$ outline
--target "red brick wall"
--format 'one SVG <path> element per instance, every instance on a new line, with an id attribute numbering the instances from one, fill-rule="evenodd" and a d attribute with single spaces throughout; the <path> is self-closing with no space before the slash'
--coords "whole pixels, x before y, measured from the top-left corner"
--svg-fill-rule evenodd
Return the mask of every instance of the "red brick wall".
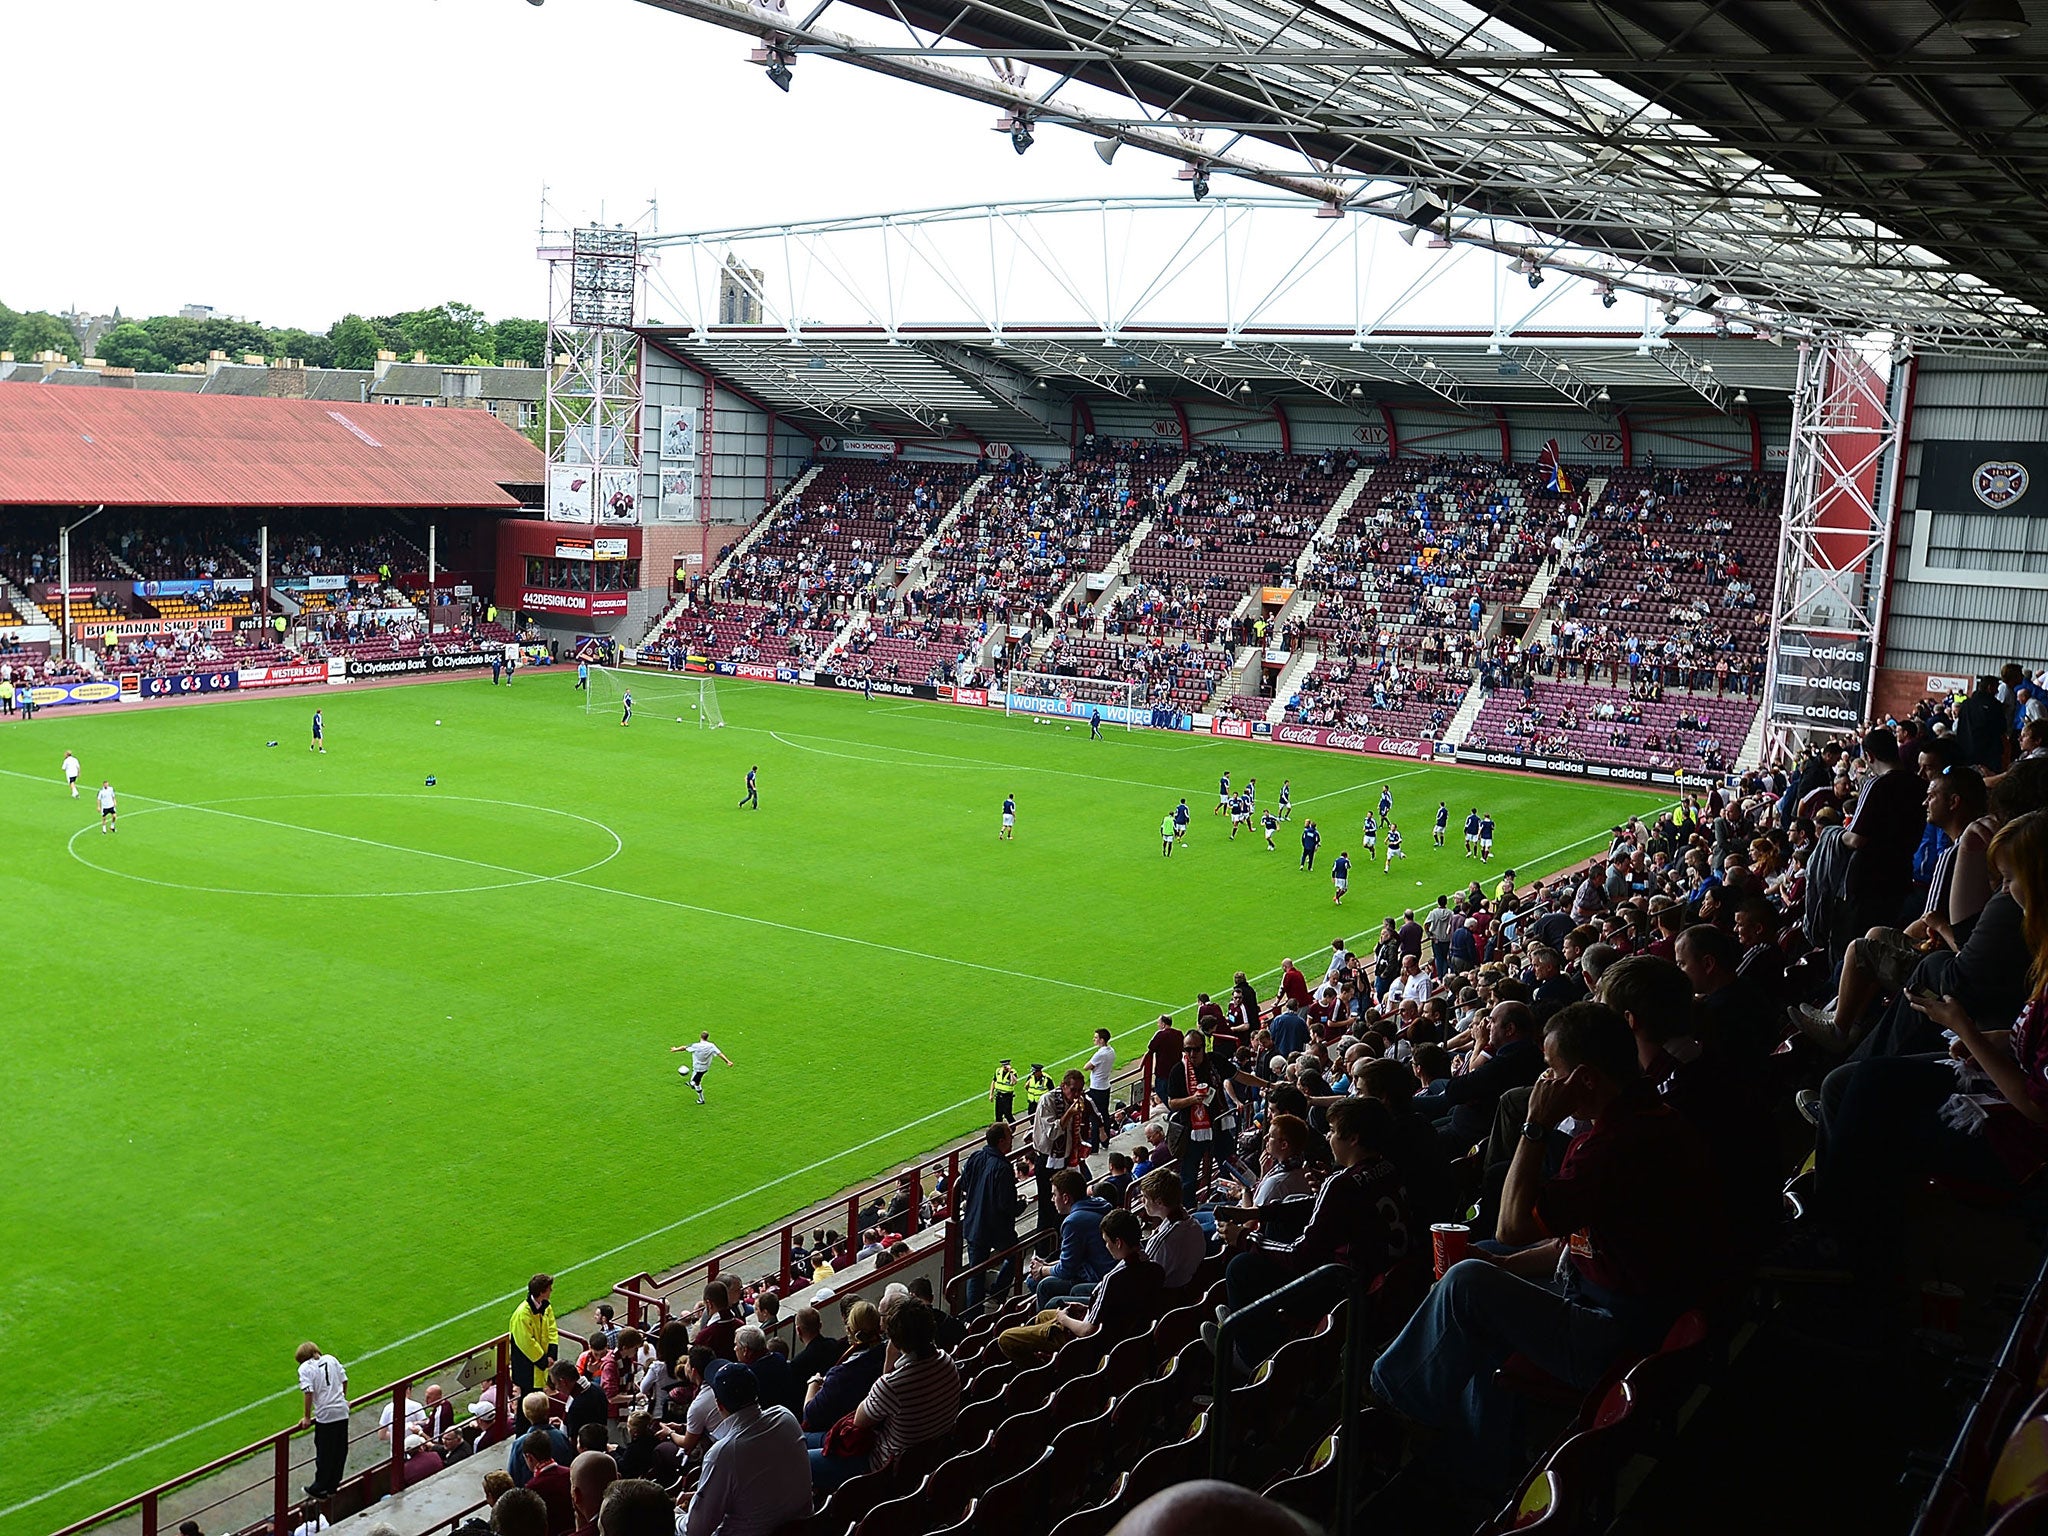
<path id="1" fill-rule="evenodd" d="M 1904 716 L 1925 698 L 1954 690 L 1954 678 L 1947 679 L 1949 686 L 1938 690 L 1931 686 L 1941 675 L 1895 668 L 1879 668 L 1876 677 L 1873 701 L 1873 715 L 1877 718 Z M 1966 690 L 1970 679 L 1962 679 L 1962 685 Z"/>

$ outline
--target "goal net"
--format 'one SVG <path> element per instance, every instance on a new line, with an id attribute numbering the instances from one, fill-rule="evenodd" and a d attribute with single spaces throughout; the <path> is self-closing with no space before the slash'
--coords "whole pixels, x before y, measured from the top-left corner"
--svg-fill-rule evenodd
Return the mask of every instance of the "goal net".
<path id="1" fill-rule="evenodd" d="M 636 712 L 653 717 L 668 716 L 687 724 L 714 729 L 724 725 L 715 679 L 705 675 L 592 666 L 584 701 L 586 712 L 621 712 L 625 693 L 632 692 Z"/>
<path id="2" fill-rule="evenodd" d="M 1024 671 L 1017 669 L 1005 675 L 1005 713 L 1087 720 L 1099 712 L 1103 723 L 1122 725 L 1127 729 L 1150 724 L 1152 712 L 1148 705 L 1144 683 L 1128 680 L 1089 678 L 1061 674 Z"/>

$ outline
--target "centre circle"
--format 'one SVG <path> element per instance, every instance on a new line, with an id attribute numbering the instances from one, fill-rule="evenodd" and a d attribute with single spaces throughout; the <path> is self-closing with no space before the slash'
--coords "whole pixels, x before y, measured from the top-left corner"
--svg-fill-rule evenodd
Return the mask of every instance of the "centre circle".
<path id="1" fill-rule="evenodd" d="M 197 802 L 148 802 L 120 814 L 117 831 L 102 835 L 95 824 L 78 829 L 66 845 L 74 859 L 97 872 L 146 885 L 195 893 L 287 899 L 369 899 L 472 894 L 573 879 L 607 864 L 623 850 L 623 840 L 611 827 L 591 817 L 552 807 L 474 796 L 388 792 L 256 795 Z M 307 803 L 332 808 L 349 801 L 389 802 L 385 817 L 294 819 L 271 808 Z"/>

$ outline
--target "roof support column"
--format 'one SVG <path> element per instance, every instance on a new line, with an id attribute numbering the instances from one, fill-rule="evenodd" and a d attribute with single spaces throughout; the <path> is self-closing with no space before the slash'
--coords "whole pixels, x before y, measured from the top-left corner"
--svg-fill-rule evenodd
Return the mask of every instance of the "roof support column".
<path id="1" fill-rule="evenodd" d="M 1399 436 L 1391 403 L 1382 399 L 1379 403 L 1379 410 L 1386 436 L 1386 443 L 1389 460 L 1398 458 L 1400 450 Z"/>

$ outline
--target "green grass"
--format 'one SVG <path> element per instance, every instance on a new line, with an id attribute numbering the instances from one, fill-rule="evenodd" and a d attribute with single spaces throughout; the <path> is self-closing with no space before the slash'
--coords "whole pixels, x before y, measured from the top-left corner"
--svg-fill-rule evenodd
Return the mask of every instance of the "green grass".
<path id="1" fill-rule="evenodd" d="M 1457 824 L 1475 800 L 1499 819 L 1496 865 L 1554 868 L 1648 799 L 1627 791 L 1173 735 L 1110 731 L 1104 740 L 983 712 L 725 682 L 723 732 L 680 727 L 648 681 L 634 727 L 580 710 L 567 673 L 531 672 L 508 690 L 484 680 L 328 694 L 329 754 L 307 751 L 311 699 L 255 699 L 121 713 L 56 712 L 0 730 L 0 909 L 8 913 L 10 1102 L 0 1312 L 14 1411 L 0 1419 L 0 1536 L 43 1532 L 294 1420 L 291 1348 L 311 1336 L 345 1359 L 358 1392 L 496 1331 L 530 1271 L 557 1271 L 563 1311 L 643 1267 L 659 1270 L 972 1128 L 994 1058 L 1075 1060 L 1104 1024 L 1128 1056 L 1158 1012 L 1351 932 L 1471 878 Z M 1332 914 L 1327 866 L 1383 783 L 1392 782 L 1411 857 L 1390 878 L 1360 861 L 1343 915 Z M 1256 771 L 1266 803 L 1290 775 L 1298 813 L 1275 854 L 1210 814 L 1220 770 Z M 732 1056 L 696 1107 L 666 1050 L 703 1028 Z M 1196 813 L 1187 849 L 1162 860 L 1156 827 L 1181 792 Z M 122 793 L 121 831 L 102 836 L 88 794 L 105 777 Z M 1296 872 L 1303 812 L 1329 832 L 1316 874 Z M 1440 796 L 1455 810 L 1450 848 L 1431 851 L 1427 824 Z M 83 759 L 86 797 L 65 796 L 57 764 L 67 747 Z M 761 764 L 761 811 L 734 808 L 748 763 Z M 1015 842 L 994 836 L 1005 791 L 1020 802 Z"/>

